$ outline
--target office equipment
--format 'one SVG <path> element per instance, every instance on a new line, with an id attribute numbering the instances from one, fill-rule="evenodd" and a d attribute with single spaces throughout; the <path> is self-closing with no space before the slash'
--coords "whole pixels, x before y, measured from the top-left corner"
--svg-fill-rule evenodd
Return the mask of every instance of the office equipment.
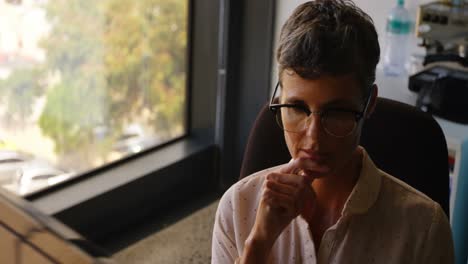
<path id="1" fill-rule="evenodd" d="M 429 112 L 435 115 L 457 123 L 468 124 L 468 110 L 467 106 L 468 96 L 468 68 L 464 68 L 454 63 L 441 62 L 431 63 L 431 64 L 422 71 L 417 73 L 409 77 L 409 90 L 419 93 L 416 105 L 424 111 Z"/>
<path id="2" fill-rule="evenodd" d="M 438 121 L 441 125 L 448 140 L 453 142 L 449 146 L 451 154 L 449 160 L 453 166 L 451 196 L 451 204 L 452 212 L 451 221 L 455 248 L 456 264 L 465 264 L 468 257 L 468 227 L 466 223 L 468 214 L 465 208 L 468 201 L 467 193 L 468 169 L 468 148 L 467 139 L 468 109 L 467 111 L 468 91 L 468 7 L 467 1 L 457 0 L 428 3 L 420 6 L 416 23 L 416 34 L 422 41 L 421 45 L 426 48 L 426 55 L 423 62 L 424 68 L 409 78 L 409 89 L 419 93 L 416 105 L 422 109 L 439 117 Z"/>
<path id="3" fill-rule="evenodd" d="M 468 36 L 468 5 L 460 1 L 440 1 L 421 5 L 419 9 L 416 24 L 416 35 L 422 40 L 421 44 L 426 50 L 426 55 L 423 64 L 424 68 L 410 77 L 409 84 L 409 89 L 419 93 L 416 105 L 424 111 L 429 112 L 446 119 L 456 122 L 468 124 L 468 111 L 466 111 L 466 102 L 468 99 L 468 62 L 467 58 Z"/>

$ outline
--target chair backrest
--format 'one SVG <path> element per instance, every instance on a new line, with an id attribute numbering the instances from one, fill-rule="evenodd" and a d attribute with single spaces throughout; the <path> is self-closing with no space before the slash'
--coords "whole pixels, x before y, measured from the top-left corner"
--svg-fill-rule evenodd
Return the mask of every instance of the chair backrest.
<path id="1" fill-rule="evenodd" d="M 439 203 L 449 217 L 449 174 L 447 145 L 444 135 L 439 125 L 432 116 L 419 110 L 412 106 L 392 100 L 383 98 L 378 98 L 375 110 L 371 117 L 364 124 L 360 144 L 365 148 L 376 165 L 384 171 L 402 180 Z M 257 171 L 287 162 L 291 159 L 284 138 L 283 131 L 277 126 L 273 115 L 266 104 L 260 112 L 250 133 L 243 159 L 240 178 L 247 176 Z"/>

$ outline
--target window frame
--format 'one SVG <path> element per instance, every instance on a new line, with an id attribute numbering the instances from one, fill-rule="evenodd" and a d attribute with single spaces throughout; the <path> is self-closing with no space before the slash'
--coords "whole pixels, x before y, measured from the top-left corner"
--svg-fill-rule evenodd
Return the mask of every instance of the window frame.
<path id="1" fill-rule="evenodd" d="M 195 196 L 223 191 L 238 179 L 241 161 L 248 134 L 259 110 L 269 100 L 274 29 L 275 1 L 265 0 L 252 1 L 244 0 L 189 0 L 187 66 L 187 104 L 186 113 L 187 135 L 90 172 L 68 182 L 25 197 L 42 211 L 53 216 L 91 240 L 98 241 L 104 240 L 111 235 L 142 221 L 150 215 L 163 212 L 175 202 L 185 201 Z"/>
<path id="2" fill-rule="evenodd" d="M 204 189 L 215 189 L 214 167 L 215 151 L 213 140 L 215 113 L 216 77 L 217 54 L 210 55 L 217 42 L 217 34 L 202 34 L 205 29 L 217 33 L 217 24 L 209 20 L 216 16 L 218 9 L 215 1 L 188 1 L 187 63 L 186 102 L 186 135 L 170 141 L 164 144 L 93 170 L 72 180 L 25 197 L 45 213 L 53 216 L 92 240 L 98 240 L 126 225 L 144 217 L 157 208 L 162 208 L 168 203 L 189 195 L 190 192 L 200 192 Z M 195 191 L 186 187 L 196 186 L 200 182 L 204 183 L 203 189 Z M 207 171 L 206 175 L 194 181 L 198 171 Z M 206 13 L 198 15 L 195 21 L 194 13 Z M 188 170 L 193 175 L 186 175 Z"/>

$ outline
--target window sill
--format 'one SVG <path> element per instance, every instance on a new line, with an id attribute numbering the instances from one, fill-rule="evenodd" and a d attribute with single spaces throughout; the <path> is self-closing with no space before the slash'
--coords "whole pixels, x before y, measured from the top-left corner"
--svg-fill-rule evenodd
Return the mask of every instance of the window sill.
<path id="1" fill-rule="evenodd" d="M 149 215 L 154 214 L 156 210 L 168 206 L 174 202 L 189 198 L 192 194 L 205 192 L 209 189 L 215 190 L 217 184 L 214 175 L 214 161 L 216 149 L 210 140 L 198 139 L 194 137 L 186 137 L 136 158 L 132 158 L 91 175 L 85 175 L 74 182 L 28 197 L 35 207 L 47 214 L 53 216 L 91 240 L 98 240 Z"/>

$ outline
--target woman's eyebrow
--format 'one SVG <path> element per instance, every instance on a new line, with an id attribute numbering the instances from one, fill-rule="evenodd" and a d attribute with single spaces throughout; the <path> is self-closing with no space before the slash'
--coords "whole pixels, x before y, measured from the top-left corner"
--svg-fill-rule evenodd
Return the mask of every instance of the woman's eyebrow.
<path id="1" fill-rule="evenodd" d="M 338 98 L 340 99 L 335 99 L 325 103 L 320 107 L 322 108 L 339 107 L 343 107 L 352 108 L 357 107 L 359 106 L 352 101 L 345 99 Z M 308 104 L 305 101 L 298 97 L 294 96 L 286 98 L 285 98 L 283 103 L 291 104 L 306 105 Z"/>
<path id="2" fill-rule="evenodd" d="M 326 107 L 334 107 L 338 106 L 343 107 L 357 107 L 358 105 L 353 101 L 348 100 L 344 99 L 336 99 L 331 101 L 330 101 L 324 104 L 323 106 Z"/>
<path id="3" fill-rule="evenodd" d="M 296 104 L 305 105 L 305 101 L 297 97 L 293 96 L 291 97 L 289 97 L 285 98 L 284 103 L 292 104 Z"/>

